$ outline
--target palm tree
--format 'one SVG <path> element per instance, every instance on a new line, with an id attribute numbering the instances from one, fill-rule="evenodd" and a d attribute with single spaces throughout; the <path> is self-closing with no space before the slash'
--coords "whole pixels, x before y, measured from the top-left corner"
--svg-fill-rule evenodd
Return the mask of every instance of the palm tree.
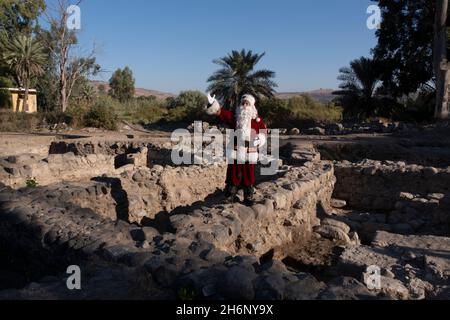
<path id="1" fill-rule="evenodd" d="M 344 116 L 349 117 L 356 117 L 360 119 L 372 116 L 377 112 L 378 102 L 378 95 L 380 88 L 381 81 L 378 67 L 378 63 L 374 60 L 369 58 L 361 57 L 361 58 L 351 61 L 350 66 L 339 69 L 340 74 L 337 79 L 341 81 L 340 87 L 341 90 L 339 90 L 332 93 L 339 96 L 338 100 L 344 108 Z"/>
<path id="2" fill-rule="evenodd" d="M 35 40 L 30 36 L 20 34 L 9 40 L 3 40 L 1 45 L 2 49 L 1 55 L 1 59 L 8 67 L 14 75 L 18 86 L 25 89 L 24 100 L 24 111 L 28 111 L 28 98 L 31 81 L 36 77 L 44 73 L 44 67 L 47 56 L 44 48 L 41 42 Z"/>
<path id="3" fill-rule="evenodd" d="M 212 61 L 216 64 L 222 66 L 222 69 L 216 71 L 207 81 L 211 83 L 207 90 L 216 95 L 218 99 L 227 104 L 232 108 L 237 106 L 240 98 L 243 94 L 251 94 L 258 98 L 264 97 L 271 98 L 274 96 L 274 89 L 278 85 L 270 79 L 275 78 L 275 72 L 268 70 L 262 70 L 254 71 L 256 64 L 264 57 L 265 53 L 261 54 L 254 54 L 251 50 L 247 52 L 244 48 L 242 51 L 234 51 L 225 57 Z"/>

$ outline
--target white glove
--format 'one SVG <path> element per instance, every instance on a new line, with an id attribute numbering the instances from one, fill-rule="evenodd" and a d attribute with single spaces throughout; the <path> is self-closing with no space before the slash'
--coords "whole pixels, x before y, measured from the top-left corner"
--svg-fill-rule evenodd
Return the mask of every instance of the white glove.
<path id="1" fill-rule="evenodd" d="M 216 100 L 216 95 L 213 96 L 213 98 L 209 92 L 207 95 L 207 96 L 209 104 L 210 107 Z"/>
<path id="2" fill-rule="evenodd" d="M 254 145 L 254 147 L 261 147 L 265 145 L 267 141 L 267 139 L 265 135 L 263 134 L 259 134 L 256 139 L 255 139 L 253 143 Z"/>
<path id="3" fill-rule="evenodd" d="M 206 113 L 209 115 L 218 115 L 219 112 L 221 108 L 219 102 L 216 100 L 215 95 L 212 97 L 209 92 L 207 96 L 209 105 L 205 108 Z"/>

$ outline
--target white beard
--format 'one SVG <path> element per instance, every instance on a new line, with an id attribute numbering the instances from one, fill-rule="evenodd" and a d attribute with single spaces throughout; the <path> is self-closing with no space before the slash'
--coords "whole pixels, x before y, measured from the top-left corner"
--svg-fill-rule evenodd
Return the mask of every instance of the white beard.
<path id="1" fill-rule="evenodd" d="M 249 107 L 239 106 L 236 110 L 236 122 L 237 120 L 236 128 L 237 130 L 241 130 L 242 137 L 244 141 L 250 141 L 251 139 L 251 122 L 252 120 L 257 118 L 258 114 L 255 106 Z"/>

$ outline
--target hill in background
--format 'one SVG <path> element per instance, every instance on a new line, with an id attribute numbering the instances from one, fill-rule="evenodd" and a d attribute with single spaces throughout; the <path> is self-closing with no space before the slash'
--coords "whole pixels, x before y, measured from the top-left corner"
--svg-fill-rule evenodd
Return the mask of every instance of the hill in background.
<path id="1" fill-rule="evenodd" d="M 320 89 L 311 91 L 303 92 L 287 92 L 281 93 L 281 92 L 276 94 L 276 97 L 282 99 L 287 99 L 305 94 L 307 94 L 317 101 L 324 103 L 328 103 L 332 101 L 332 100 L 337 97 L 333 95 L 332 92 L 336 90 L 333 89 Z"/>
<path id="2" fill-rule="evenodd" d="M 284 92 L 276 93 L 276 97 L 280 99 L 288 99 L 293 97 L 302 95 L 307 94 L 316 100 L 322 103 L 326 103 L 330 102 L 336 97 L 331 94 L 335 89 L 319 89 L 317 90 L 302 92 Z M 176 97 L 176 95 L 171 93 L 154 90 L 141 88 L 136 88 L 135 93 L 135 97 L 143 97 L 154 96 L 160 100 L 164 100 L 170 97 Z M 102 81 L 91 81 L 91 83 L 97 91 L 100 85 L 104 86 L 107 93 L 109 90 L 109 83 Z"/>
<path id="3" fill-rule="evenodd" d="M 142 88 L 136 88 L 135 91 L 135 96 L 138 97 L 145 97 L 154 96 L 158 99 L 160 100 L 164 100 L 170 97 L 173 97 L 177 96 L 171 93 L 170 93 L 153 90 L 146 89 Z M 99 86 L 103 85 L 105 88 L 106 92 L 108 92 L 110 88 L 109 83 L 102 81 L 91 81 L 92 86 L 97 90 L 98 90 Z"/>

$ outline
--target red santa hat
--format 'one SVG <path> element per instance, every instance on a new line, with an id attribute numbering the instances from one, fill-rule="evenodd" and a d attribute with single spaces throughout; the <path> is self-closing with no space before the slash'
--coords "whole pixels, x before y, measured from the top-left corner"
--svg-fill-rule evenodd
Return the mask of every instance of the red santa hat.
<path id="1" fill-rule="evenodd" d="M 241 103 L 245 101 L 248 101 L 251 106 L 254 107 L 255 107 L 256 101 L 255 97 L 249 94 L 244 94 L 246 95 L 243 95 L 241 99 Z"/>

